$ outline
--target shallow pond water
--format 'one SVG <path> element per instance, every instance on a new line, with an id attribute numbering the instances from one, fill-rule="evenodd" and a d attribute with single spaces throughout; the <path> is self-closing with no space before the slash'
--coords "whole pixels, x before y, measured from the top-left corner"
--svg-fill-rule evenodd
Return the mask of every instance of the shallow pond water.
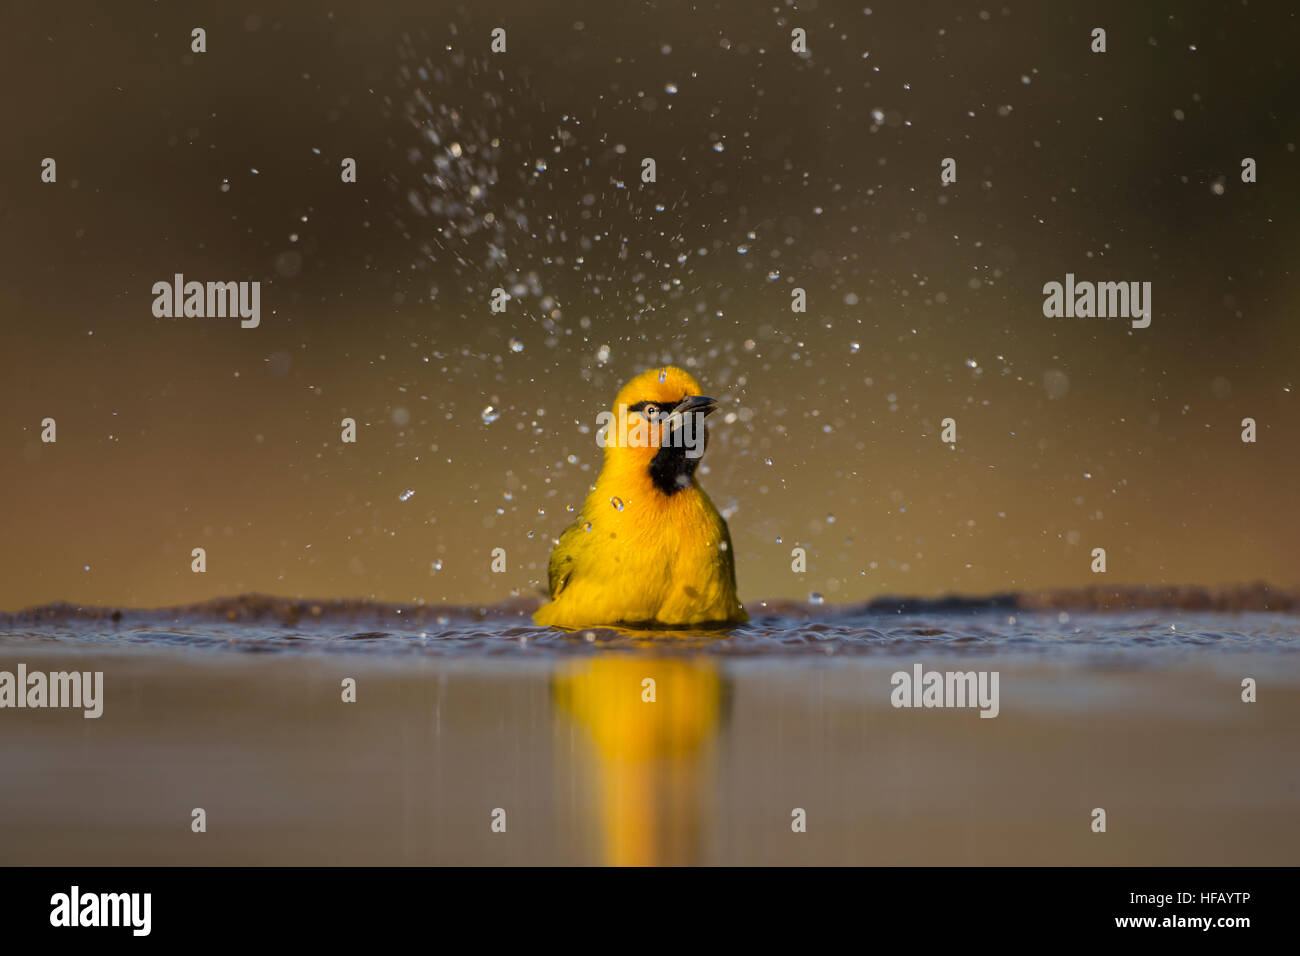
<path id="1" fill-rule="evenodd" d="M 11 616 L 0 630 L 0 671 L 102 671 L 103 715 L 33 709 L 0 711 L 0 863 L 564 863 L 929 863 L 1168 864 L 1295 863 L 1300 849 L 1300 618 L 1292 614 L 1149 610 L 1119 613 L 1014 610 L 760 613 L 743 628 L 687 633 L 598 629 L 568 634 L 533 627 L 521 609 L 418 609 L 352 605 L 347 610 L 87 613 L 61 609 Z M 896 707 L 896 674 L 920 671 L 997 674 L 997 717 L 983 720 L 977 707 Z M 205 810 L 207 833 L 191 832 L 193 809 Z M 1257 702 L 1240 700 L 1246 677 L 1257 682 Z M 1107 811 L 1106 833 L 1091 829 L 1096 808 Z"/>

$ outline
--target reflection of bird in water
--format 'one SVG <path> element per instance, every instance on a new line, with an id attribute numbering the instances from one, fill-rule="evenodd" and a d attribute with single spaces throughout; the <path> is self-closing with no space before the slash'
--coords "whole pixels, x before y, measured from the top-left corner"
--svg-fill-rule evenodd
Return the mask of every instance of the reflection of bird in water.
<path id="1" fill-rule="evenodd" d="M 711 661 L 606 655 L 584 661 L 562 672 L 554 679 L 553 692 L 558 706 L 585 728 L 594 744 L 592 766 L 606 862 L 613 865 L 686 864 L 700 862 L 706 800 L 711 798 L 713 771 L 710 749 L 726 703 L 726 686 Z"/>
<path id="2" fill-rule="evenodd" d="M 687 372 L 675 367 L 648 370 L 630 381 L 615 398 L 612 424 L 606 428 L 603 469 L 576 522 L 563 533 L 550 558 L 549 572 L 550 601 L 533 615 L 538 624 L 571 627 L 619 624 L 673 626 L 745 622 L 748 618 L 737 598 L 733 553 L 727 524 L 693 477 L 707 442 L 703 419 L 718 406 L 713 399 L 699 395 L 699 385 Z"/>

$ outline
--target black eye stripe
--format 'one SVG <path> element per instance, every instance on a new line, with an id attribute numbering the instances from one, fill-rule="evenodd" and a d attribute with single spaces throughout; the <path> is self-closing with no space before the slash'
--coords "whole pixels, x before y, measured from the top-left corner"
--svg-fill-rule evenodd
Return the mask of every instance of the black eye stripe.
<path id="1" fill-rule="evenodd" d="M 685 397 L 683 399 L 673 403 L 659 402 L 644 400 L 628 406 L 628 412 L 644 412 L 647 406 L 651 405 L 656 406 L 659 410 L 660 415 L 669 413 L 684 401 Z"/>

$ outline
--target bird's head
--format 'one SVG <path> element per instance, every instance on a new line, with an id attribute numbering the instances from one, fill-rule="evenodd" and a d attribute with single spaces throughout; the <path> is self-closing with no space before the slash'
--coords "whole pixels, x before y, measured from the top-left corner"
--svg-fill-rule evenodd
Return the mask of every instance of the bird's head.
<path id="1" fill-rule="evenodd" d="M 678 367 L 666 366 L 645 371 L 628 382 L 617 395 L 612 410 L 612 419 L 605 434 L 606 461 L 620 467 L 645 469 L 660 490 L 669 495 L 690 485 L 696 467 L 705 450 L 707 439 L 704 418 L 719 406 L 714 399 L 702 395 L 700 386 L 690 374 Z"/>

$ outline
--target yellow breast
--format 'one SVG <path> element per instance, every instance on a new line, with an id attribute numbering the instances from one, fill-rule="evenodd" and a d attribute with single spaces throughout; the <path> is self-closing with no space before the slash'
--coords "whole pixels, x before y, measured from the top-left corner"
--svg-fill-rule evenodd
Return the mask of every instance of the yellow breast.
<path id="1" fill-rule="evenodd" d="M 537 623 L 568 627 L 614 624 L 694 625 L 708 623 L 740 622 L 747 619 L 736 597 L 734 563 L 727 525 L 705 493 L 694 483 L 671 495 L 664 495 L 643 471 L 622 469 L 608 462 L 575 525 L 562 538 L 553 560 L 568 561 L 571 567 L 554 601 L 535 614 Z"/>

